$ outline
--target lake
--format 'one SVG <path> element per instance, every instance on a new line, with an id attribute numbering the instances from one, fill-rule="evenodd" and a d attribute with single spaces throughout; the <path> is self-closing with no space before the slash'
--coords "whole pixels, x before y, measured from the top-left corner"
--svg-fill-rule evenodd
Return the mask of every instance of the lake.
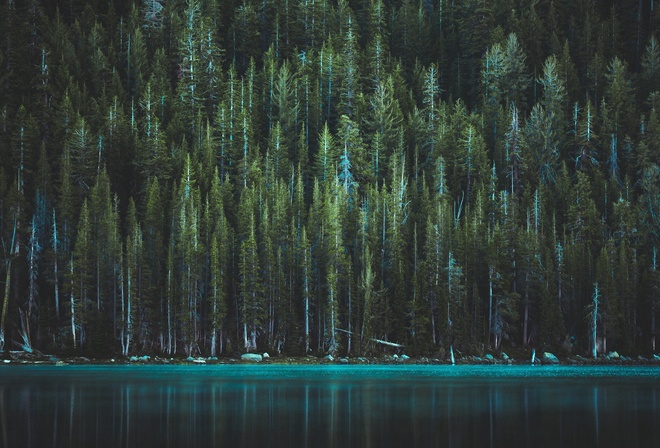
<path id="1" fill-rule="evenodd" d="M 660 447 L 660 367 L 469 366 L 395 365 L 305 366 L 261 365 L 171 366 L 149 365 L 93 366 L 0 365 L 0 447 L 241 447 L 597 447 Z"/>

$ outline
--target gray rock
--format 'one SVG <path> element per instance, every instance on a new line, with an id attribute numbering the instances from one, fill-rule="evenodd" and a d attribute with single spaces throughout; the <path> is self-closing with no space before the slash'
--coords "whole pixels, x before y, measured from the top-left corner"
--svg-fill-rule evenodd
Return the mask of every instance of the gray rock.
<path id="1" fill-rule="evenodd" d="M 150 357 L 146 355 L 142 356 L 138 358 L 140 362 L 148 362 L 150 359 Z"/>
<path id="2" fill-rule="evenodd" d="M 190 356 L 185 360 L 188 362 L 194 362 L 195 360 L 196 359 L 191 356 Z"/>
<path id="3" fill-rule="evenodd" d="M 344 358 L 340 358 L 340 363 L 344 364 L 348 364 L 349 362 L 348 358 L 342 357 Z"/>
<path id="4" fill-rule="evenodd" d="M 493 355 L 489 354 L 487 354 L 486 353 L 485 358 L 490 361 L 494 361 L 494 359 Z"/>
<path id="5" fill-rule="evenodd" d="M 270 356 L 267 352 L 264 352 L 262 356 L 264 359 L 267 358 L 271 357 Z"/>
<path id="6" fill-rule="evenodd" d="M 137 356 L 132 356 L 129 358 L 129 362 L 138 362 L 139 360 Z"/>
<path id="7" fill-rule="evenodd" d="M 392 359 L 396 359 L 395 360 L 399 358 L 400 357 L 396 354 L 394 354 L 393 356 L 392 354 Z"/>
<path id="8" fill-rule="evenodd" d="M 325 356 L 324 359 L 330 361 L 334 361 L 334 357 L 330 354 L 329 354 Z"/>
<path id="9" fill-rule="evenodd" d="M 502 359 L 506 361 L 507 361 L 511 358 L 504 352 L 502 352 L 501 355 Z"/>
<path id="10" fill-rule="evenodd" d="M 659 357 L 656 353 L 655 355 L 654 353 L 653 358 L 656 361 L 660 361 L 660 355 Z"/>
<path id="11" fill-rule="evenodd" d="M 608 358 L 615 359 L 621 358 L 617 351 L 613 351 L 608 354 Z"/>
<path id="12" fill-rule="evenodd" d="M 549 352 L 544 352 L 542 358 L 542 363 L 545 364 L 559 364 L 559 359 L 553 354 Z"/>
<path id="13" fill-rule="evenodd" d="M 257 362 L 261 362 L 263 358 L 262 355 L 258 354 L 251 353 L 241 354 L 241 359 L 245 361 Z"/>
<path id="14" fill-rule="evenodd" d="M 217 357 L 213 356 L 212 356 L 207 359 L 210 361 L 217 361 L 218 359 Z"/>
<path id="15" fill-rule="evenodd" d="M 410 357 L 404 354 L 401 357 L 401 359 L 405 361 L 406 360 L 410 359 Z"/>

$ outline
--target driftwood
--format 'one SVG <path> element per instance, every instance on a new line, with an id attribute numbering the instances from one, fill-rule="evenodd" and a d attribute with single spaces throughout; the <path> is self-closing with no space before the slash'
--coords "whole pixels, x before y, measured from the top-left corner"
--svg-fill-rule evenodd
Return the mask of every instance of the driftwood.
<path id="1" fill-rule="evenodd" d="M 372 338 L 373 341 L 377 343 L 392 347 L 400 348 L 404 348 L 404 345 L 387 341 L 375 338 Z M 352 335 L 354 334 L 354 333 L 350 331 L 337 328 L 334 330 Z"/>

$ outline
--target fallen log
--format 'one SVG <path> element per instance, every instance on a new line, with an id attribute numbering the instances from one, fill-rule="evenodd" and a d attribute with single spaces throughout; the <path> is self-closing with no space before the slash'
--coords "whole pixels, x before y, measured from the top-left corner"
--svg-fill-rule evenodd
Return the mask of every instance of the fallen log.
<path id="1" fill-rule="evenodd" d="M 372 338 L 373 341 L 380 344 L 392 347 L 400 348 L 404 348 L 404 345 L 383 340 L 375 338 Z M 347 330 L 336 328 L 335 331 L 337 331 L 352 335 L 355 334 L 352 332 Z"/>

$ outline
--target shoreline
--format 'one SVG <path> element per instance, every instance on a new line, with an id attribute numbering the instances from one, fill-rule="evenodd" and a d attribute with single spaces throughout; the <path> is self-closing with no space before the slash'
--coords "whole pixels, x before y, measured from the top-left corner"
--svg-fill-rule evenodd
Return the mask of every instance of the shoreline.
<path id="1" fill-rule="evenodd" d="M 111 358 L 91 358 L 83 356 L 63 357 L 45 354 L 31 354 L 20 351 L 9 351 L 0 362 L 4 366 L 17 365 L 239 365 L 243 364 L 292 365 L 452 365 L 451 360 L 434 357 L 413 357 L 393 355 L 376 357 L 332 357 L 328 355 L 324 357 L 312 356 L 270 356 L 266 353 L 255 358 L 236 356 L 183 358 L 177 357 L 149 356 L 150 355 Z M 649 357 L 640 356 L 631 357 L 615 354 L 601 355 L 597 358 L 588 358 L 578 355 L 556 358 L 536 357 L 533 365 L 590 366 L 660 366 L 660 356 L 656 355 Z M 498 356 L 488 354 L 484 356 L 466 356 L 455 359 L 455 365 L 531 365 L 531 356 L 527 359 Z"/>

